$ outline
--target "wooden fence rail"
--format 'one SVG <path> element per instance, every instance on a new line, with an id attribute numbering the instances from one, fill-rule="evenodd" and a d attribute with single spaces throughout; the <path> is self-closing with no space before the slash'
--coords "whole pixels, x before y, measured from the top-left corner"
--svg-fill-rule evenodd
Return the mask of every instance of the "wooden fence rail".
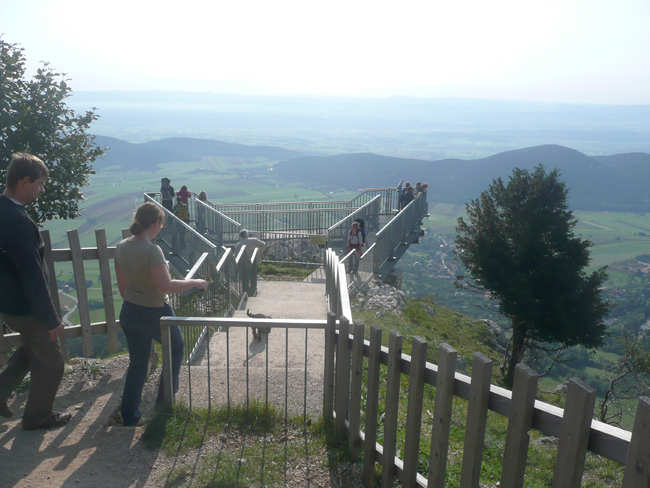
<path id="1" fill-rule="evenodd" d="M 95 233 L 96 247 L 90 248 L 81 248 L 78 230 L 67 231 L 69 249 L 52 249 L 49 231 L 43 230 L 41 234 L 45 247 L 44 257 L 49 276 L 50 295 L 59 312 L 63 317 L 59 297 L 59 291 L 56 278 L 56 270 L 55 263 L 70 262 L 72 266 L 79 316 L 79 324 L 66 326 L 64 334 L 65 339 L 81 337 L 83 356 L 90 356 L 94 354 L 95 345 L 93 339 L 95 335 L 106 334 L 108 354 L 114 354 L 120 350 L 118 335 L 119 322 L 116 318 L 113 296 L 113 281 L 110 261 L 114 259 L 115 247 L 107 245 L 106 233 L 104 229 L 97 229 Z M 84 265 L 85 261 L 98 261 L 99 267 L 99 277 L 102 293 L 105 320 L 101 322 L 91 322 L 88 296 L 86 282 L 86 270 Z M 21 343 L 19 333 L 10 333 L 3 336 L 5 340 L 0 343 L 0 357 Z M 60 341 L 66 355 L 65 342 Z"/>
<path id="2" fill-rule="evenodd" d="M 487 415 L 490 410 L 509 419 L 505 438 L 500 487 L 522 487 L 524 482 L 530 431 L 534 429 L 544 434 L 560 438 L 553 475 L 553 487 L 580 487 L 587 451 L 626 465 L 622 487 L 646 488 L 650 487 L 650 398 L 640 398 L 632 432 L 592 419 L 595 392 L 578 380 L 569 380 L 565 409 L 536 400 L 537 375 L 523 364 L 517 365 L 513 391 L 491 384 L 491 360 L 479 353 L 474 354 L 471 378 L 455 371 L 456 352 L 450 345 L 442 344 L 439 350 L 439 366 L 425 361 L 427 345 L 422 339 L 413 338 L 412 357 L 402 353 L 402 336 L 391 332 L 388 347 L 381 346 L 381 330 L 370 326 L 368 341 L 363 325 L 353 323 L 349 309 L 349 297 L 339 257 L 329 249 L 326 260 L 327 291 L 330 314 L 326 329 L 324 408 L 324 417 L 327 423 L 335 422 L 334 426 L 339 435 L 347 435 L 352 456 L 361 450 L 364 454 L 363 480 L 367 487 L 374 484 L 376 461 L 382 464 L 382 487 L 393 486 L 396 474 L 403 486 L 445 487 L 453 397 L 464 399 L 468 404 L 461 472 L 460 487 L 479 487 Z M 422 427 L 423 389 L 425 385 L 436 387 L 434 416 L 431 426 L 430 452 L 425 457 L 430 461 L 427 476 L 417 471 Z M 396 445 L 400 404 L 400 387 L 402 375 L 407 375 L 409 384 L 405 428 L 404 459 L 398 458 Z M 383 364 L 386 368 L 383 426 L 383 444 L 377 443 L 377 417 L 379 401 L 380 369 Z M 366 398 L 365 432 L 361 430 L 358 398 Z M 363 376 L 363 358 L 367 358 L 365 386 L 357 379 Z"/>

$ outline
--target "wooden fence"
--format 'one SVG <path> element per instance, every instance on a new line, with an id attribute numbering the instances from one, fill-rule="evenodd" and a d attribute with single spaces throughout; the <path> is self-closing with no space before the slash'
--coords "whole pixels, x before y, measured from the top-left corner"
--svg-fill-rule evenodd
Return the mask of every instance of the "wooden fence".
<path id="1" fill-rule="evenodd" d="M 106 231 L 98 228 L 95 232 L 96 247 L 81 247 L 78 230 L 67 231 L 69 248 L 52 249 L 49 231 L 40 231 L 45 246 L 44 251 L 45 264 L 48 271 L 50 292 L 55 306 L 62 317 L 55 263 L 70 262 L 72 266 L 80 324 L 66 325 L 60 345 L 65 356 L 68 357 L 65 339 L 81 338 L 82 356 L 92 358 L 95 354 L 94 335 L 107 335 L 107 354 L 114 354 L 122 350 L 118 335 L 119 326 L 114 299 L 114 276 L 112 272 L 115 247 L 107 245 Z M 190 291 L 171 296 L 171 302 L 177 313 L 196 316 L 215 315 L 229 316 L 240 302 L 243 292 L 242 284 L 244 280 L 254 286 L 256 281 L 258 260 L 254 259 L 249 263 L 237 262 L 232 248 L 217 248 L 207 241 L 205 250 L 179 277 L 187 279 L 197 277 L 211 280 L 207 292 Z M 98 262 L 105 321 L 91 322 L 87 283 L 86 263 L 93 260 Z M 20 345 L 20 334 L 11 332 L 3 335 L 0 341 L 0 364 L 4 363 L 11 350 Z M 186 360 L 191 360 L 191 353 L 197 349 L 197 345 L 203 337 L 203 330 L 186 329 L 188 335 L 184 337 L 186 345 Z M 122 230 L 122 238 L 129 235 L 128 230 Z M 217 263 L 214 258 L 218 252 L 222 252 Z"/>
<path id="2" fill-rule="evenodd" d="M 56 308 L 61 314 L 61 308 L 59 298 L 59 291 L 56 279 L 55 263 L 71 262 L 74 279 L 79 315 L 79 324 L 66 326 L 64 332 L 64 339 L 81 337 L 82 349 L 82 354 L 89 357 L 94 355 L 94 343 L 93 339 L 94 335 L 106 334 L 108 353 L 112 354 L 118 352 L 121 348 L 118 338 L 119 322 L 116 318 L 113 296 L 113 281 L 111 271 L 111 261 L 114 257 L 115 247 L 107 245 L 106 231 L 98 228 L 95 232 L 96 247 L 81 247 L 78 230 L 67 231 L 68 242 L 70 247 L 66 249 L 52 249 L 49 231 L 41 231 L 41 236 L 45 245 L 45 261 L 49 276 L 50 293 Z M 86 273 L 84 262 L 90 260 L 98 261 L 105 320 L 100 322 L 91 322 L 86 280 Z M 0 342 L 0 356 L 9 352 L 11 348 L 20 345 L 20 338 L 18 333 L 4 334 L 5 341 Z M 66 353 L 65 342 L 61 340 L 61 345 Z"/>
<path id="3" fill-rule="evenodd" d="M 501 487 L 522 487 L 524 482 L 530 430 L 535 429 L 547 435 L 559 437 L 559 441 L 553 479 L 553 487 L 580 487 L 586 452 L 590 451 L 625 465 L 623 488 L 646 488 L 650 487 L 650 398 L 639 399 L 634 428 L 631 432 L 594 420 L 592 416 L 595 392 L 576 379 L 569 382 L 565 410 L 536 400 L 537 376 L 523 364 L 517 366 L 513 391 L 491 384 L 492 361 L 480 353 L 474 355 L 471 378 L 455 371 L 456 351 L 447 344 L 440 345 L 438 365 L 427 362 L 427 343 L 418 337 L 413 338 L 411 356 L 402 353 L 403 337 L 396 333 L 390 334 L 388 347 L 382 346 L 382 331 L 374 326 L 367 331 L 363 325 L 352 323 L 345 269 L 334 252 L 328 249 L 326 271 L 329 312 L 325 335 L 324 384 L 323 415 L 340 435 L 346 435 L 353 458 L 363 452 L 363 478 L 366 486 L 371 486 L 375 477 L 375 461 L 382 465 L 382 487 L 392 487 L 396 474 L 403 486 L 440 487 L 445 485 L 453 396 L 468 400 L 460 487 L 478 487 L 488 410 L 509 418 L 502 464 Z M 436 386 L 435 403 L 427 473 L 418 473 L 424 385 Z M 397 456 L 396 446 L 402 374 L 408 377 L 408 397 L 403 458 Z M 387 366 L 384 403 L 383 444 L 377 443 L 380 366 Z M 365 397 L 365 431 L 361 429 L 361 395 Z M 367 382 L 363 386 L 364 358 L 368 358 L 366 372 Z"/>

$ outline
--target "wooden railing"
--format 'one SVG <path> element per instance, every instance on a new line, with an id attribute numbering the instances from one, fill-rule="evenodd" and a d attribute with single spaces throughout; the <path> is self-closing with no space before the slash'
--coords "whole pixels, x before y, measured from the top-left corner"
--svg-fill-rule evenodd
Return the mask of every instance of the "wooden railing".
<path id="1" fill-rule="evenodd" d="M 105 229 L 96 229 L 96 247 L 81 247 L 78 230 L 68 231 L 69 248 L 52 249 L 49 231 L 41 231 L 44 247 L 44 257 L 49 276 L 50 293 L 55 306 L 62 317 L 55 263 L 71 262 L 80 324 L 65 325 L 63 339 L 60 344 L 67 358 L 66 339 L 81 338 L 81 354 L 85 357 L 92 357 L 96 355 L 95 335 L 107 335 L 107 354 L 114 354 L 122 350 L 118 335 L 119 327 L 114 298 L 114 277 L 111 271 L 115 254 L 115 247 L 107 245 Z M 253 273 L 247 281 L 255 283 L 257 275 L 257 258 L 246 265 L 236 262 L 232 248 L 217 247 L 208 242 L 201 242 L 207 250 L 199 254 L 196 249 L 197 257 L 179 277 L 187 279 L 199 277 L 210 281 L 207 292 L 192 291 L 181 294 L 170 294 L 171 303 L 177 314 L 197 316 L 230 316 L 238 306 L 244 293 L 242 285 L 245 273 Z M 87 261 L 97 261 L 102 292 L 103 309 L 105 320 L 100 322 L 91 322 L 87 282 Z M 4 363 L 8 354 L 20 344 L 20 334 L 0 330 L 0 364 Z M 190 361 L 204 336 L 203 328 L 185 329 L 186 361 Z M 128 231 L 123 230 L 122 237 L 128 236 Z"/>
<path id="2" fill-rule="evenodd" d="M 49 231 L 41 231 L 41 236 L 45 245 L 45 264 L 48 270 L 50 292 L 55 307 L 61 312 L 58 287 L 56 277 L 55 263 L 70 262 L 72 265 L 80 324 L 66 326 L 64 332 L 64 339 L 81 337 L 82 351 L 83 356 L 93 356 L 95 348 L 93 337 L 97 335 L 106 334 L 108 354 L 117 353 L 121 348 L 118 338 L 118 332 L 119 322 L 116 318 L 113 294 L 113 281 L 111 273 L 111 261 L 114 257 L 115 247 L 107 246 L 106 233 L 104 229 L 97 229 L 95 233 L 96 247 L 90 248 L 81 248 L 78 230 L 67 231 L 68 242 L 70 247 L 66 249 L 52 249 Z M 86 272 L 84 264 L 87 261 L 98 261 L 105 320 L 100 322 L 91 322 L 88 295 L 86 281 Z M 15 333 L 4 334 L 4 341 L 0 342 L 0 357 L 10 349 L 20 344 L 19 334 Z M 64 340 L 61 344 L 66 354 Z"/>
<path id="3" fill-rule="evenodd" d="M 500 487 L 520 487 L 524 483 L 530 429 L 535 429 L 547 435 L 560 437 L 554 471 L 553 487 L 579 487 L 587 450 L 625 465 L 623 488 L 648 487 L 650 482 L 650 398 L 643 397 L 639 400 L 633 432 L 627 431 L 592 419 L 595 392 L 577 380 L 570 380 L 565 409 L 536 400 L 537 376 L 522 364 L 517 366 L 513 391 L 490 384 L 492 361 L 478 352 L 474 356 L 471 378 L 455 371 L 457 352 L 447 344 L 440 345 L 438 365 L 427 362 L 427 343 L 418 337 L 412 339 L 412 355 L 402 354 L 402 336 L 394 332 L 390 334 L 388 347 L 382 346 L 382 331 L 373 326 L 367 332 L 362 324 L 353 324 L 344 267 L 335 252 L 328 250 L 326 260 L 326 288 L 329 310 L 325 341 L 323 414 L 326 422 L 333 424 L 339 435 L 347 436 L 351 454 L 354 458 L 363 450 L 363 478 L 366 486 L 372 486 L 375 475 L 375 461 L 382 464 L 382 487 L 392 486 L 394 475 L 398 476 L 403 486 L 442 487 L 445 482 L 453 397 L 458 397 L 468 401 L 460 486 L 478 486 L 488 410 L 509 418 L 504 450 Z M 428 473 L 418 473 L 424 385 L 435 386 L 435 412 L 432 422 Z M 408 397 L 403 458 L 397 456 L 396 446 L 401 376 L 408 376 Z M 387 366 L 384 403 L 383 444 L 377 443 L 380 366 Z M 361 397 L 365 398 L 365 431 L 361 427 Z"/>

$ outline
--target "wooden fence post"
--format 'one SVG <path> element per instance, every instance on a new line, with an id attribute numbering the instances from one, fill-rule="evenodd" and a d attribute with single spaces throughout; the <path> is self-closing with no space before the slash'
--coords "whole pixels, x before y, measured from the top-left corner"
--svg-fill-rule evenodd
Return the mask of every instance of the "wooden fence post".
<path id="1" fill-rule="evenodd" d="M 424 386 L 424 375 L 426 366 L 427 350 L 427 343 L 421 338 L 417 336 L 413 338 L 412 346 L 411 365 L 409 372 L 409 391 L 407 413 L 405 446 L 404 449 L 404 466 L 402 476 L 402 485 L 406 487 L 416 487 L 417 469 L 418 465 Z"/>
<path id="2" fill-rule="evenodd" d="M 361 396 L 363 361 L 363 354 L 364 336 L 365 332 L 363 323 L 354 324 L 354 337 L 353 341 L 351 365 L 350 369 L 351 373 L 350 401 L 349 412 L 349 449 L 350 455 L 353 460 L 357 459 L 361 442 L 360 433 L 360 418 Z"/>
<path id="3" fill-rule="evenodd" d="M 443 343 L 439 347 L 438 370 L 436 381 L 436 391 L 435 408 L 431 438 L 431 449 L 429 459 L 428 488 L 443 488 L 445 484 L 446 468 L 448 453 L 449 436 L 451 420 L 454 382 L 457 353 L 450 345 Z"/>
<path id="4" fill-rule="evenodd" d="M 326 425 L 330 425 L 332 420 L 334 389 L 334 359 L 336 342 L 335 329 L 336 316 L 330 311 L 327 317 L 327 324 L 325 330 L 325 346 L 323 392 L 323 414 Z"/>
<path id="5" fill-rule="evenodd" d="M 113 354 L 119 351 L 120 347 L 117 332 L 117 326 L 115 318 L 115 308 L 113 296 L 111 273 L 107 249 L 107 242 L 105 229 L 96 229 L 95 231 L 101 283 L 105 315 L 105 319 L 107 326 L 107 345 L 109 354 Z"/>
<path id="6" fill-rule="evenodd" d="M 502 464 L 501 488 L 523 488 L 525 470 L 529 441 L 528 432 L 532 425 L 535 398 L 537 390 L 537 375 L 529 368 L 522 363 L 518 363 L 515 369 L 514 384 L 504 454 Z"/>
<path id="7" fill-rule="evenodd" d="M 366 407 L 364 451 L 364 464 L 362 478 L 363 482 L 366 487 L 374 486 L 375 464 L 376 451 L 375 448 L 377 433 L 378 398 L 379 388 L 380 359 L 382 336 L 382 330 L 375 326 L 370 326 L 370 337 L 368 367 Z"/>
<path id="8" fill-rule="evenodd" d="M 487 414 L 492 368 L 492 360 L 480 353 L 474 353 L 471 382 L 471 389 L 468 408 L 461 475 L 461 488 L 478 488 L 480 476 Z"/>
<path id="9" fill-rule="evenodd" d="M 72 258 L 72 264 L 76 290 L 77 294 L 79 315 L 82 332 L 82 352 L 85 357 L 92 357 L 94 351 L 92 335 L 85 275 L 83 260 L 78 232 L 76 229 L 67 232 Z"/>
<path id="10" fill-rule="evenodd" d="M 650 449 L 647 444 L 650 440 L 650 397 L 641 397 L 639 400 L 635 418 L 631 441 L 629 446 L 623 482 L 623 488 L 647 488 L 650 484 Z"/>
<path id="11" fill-rule="evenodd" d="M 382 488 L 392 488 L 393 484 L 394 461 L 396 450 L 396 441 L 399 401 L 400 381 L 401 371 L 400 366 L 400 362 L 402 350 L 402 336 L 398 333 L 394 331 L 390 333 L 389 341 L 388 364 L 388 373 L 386 389 L 385 411 L 384 422 L 384 438 L 382 462 Z"/>
<path id="12" fill-rule="evenodd" d="M 338 436 L 343 437 L 346 431 L 345 422 L 348 410 L 349 400 L 350 368 L 349 367 L 350 362 L 349 353 L 349 324 L 347 318 L 341 317 L 339 320 L 339 333 L 337 346 L 336 363 L 335 409 L 336 413 L 336 431 Z"/>
<path id="13" fill-rule="evenodd" d="M 583 472 L 595 400 L 595 391 L 577 379 L 569 379 L 567 395 L 559 442 L 554 474 L 553 488 L 571 488 L 580 486 Z"/>
<path id="14" fill-rule="evenodd" d="M 58 289 L 58 285 L 56 279 L 56 272 L 52 253 L 51 240 L 49 230 L 41 230 L 40 234 L 44 244 L 44 261 L 47 268 L 48 276 L 49 280 L 48 285 L 54 307 L 61 317 L 64 315 L 61 309 Z M 63 334 L 58 336 L 57 340 L 62 356 L 67 363 L 68 358 L 68 354 L 65 341 L 65 335 Z"/>

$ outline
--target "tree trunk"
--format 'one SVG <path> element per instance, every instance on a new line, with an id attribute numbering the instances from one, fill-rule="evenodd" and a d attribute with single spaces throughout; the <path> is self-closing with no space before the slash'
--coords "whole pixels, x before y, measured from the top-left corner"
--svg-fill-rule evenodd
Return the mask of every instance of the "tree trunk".
<path id="1" fill-rule="evenodd" d="M 512 320 L 513 332 L 511 343 L 511 350 L 508 358 L 508 362 L 504 382 L 508 388 L 512 388 L 514 377 L 515 367 L 523 358 L 525 347 L 525 329 L 524 324 L 515 319 Z"/>

